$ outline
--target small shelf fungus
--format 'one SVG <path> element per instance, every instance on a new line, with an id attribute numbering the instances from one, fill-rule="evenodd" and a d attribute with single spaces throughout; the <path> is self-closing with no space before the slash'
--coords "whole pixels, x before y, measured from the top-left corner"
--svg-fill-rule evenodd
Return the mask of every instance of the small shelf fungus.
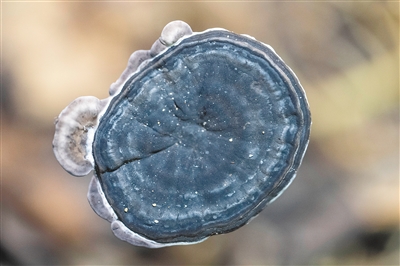
<path id="1" fill-rule="evenodd" d="M 188 25 L 181 21 L 174 21 L 165 26 L 160 37 L 148 51 L 137 51 L 131 55 L 127 67 L 120 77 L 110 88 L 110 97 L 101 101 L 94 97 L 80 97 L 63 110 L 57 119 L 53 145 L 55 156 L 66 171 L 73 175 L 82 176 L 94 171 L 88 194 L 89 203 L 97 214 L 111 223 L 111 228 L 117 237 L 132 244 L 154 248 L 182 244 L 197 243 L 212 235 L 227 233 L 246 224 L 285 190 L 294 178 L 300 165 L 309 141 L 311 119 L 308 105 L 304 91 L 294 73 L 270 47 L 246 35 L 239 35 L 223 29 L 216 28 L 194 33 Z"/>

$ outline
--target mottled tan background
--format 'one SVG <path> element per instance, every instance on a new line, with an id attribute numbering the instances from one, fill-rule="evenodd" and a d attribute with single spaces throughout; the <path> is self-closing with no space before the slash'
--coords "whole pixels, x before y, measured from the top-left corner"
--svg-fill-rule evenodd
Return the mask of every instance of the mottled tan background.
<path id="1" fill-rule="evenodd" d="M 378 2 L 212 2 L 13 2 L 2 2 L 1 174 L 1 263 L 8 264 L 132 265 L 136 264 L 265 265 L 287 264 L 296 265 L 306 264 L 399 265 L 399 3 L 382 1 Z M 152 250 L 132 246 L 115 238 L 111 232 L 109 223 L 96 216 L 87 203 L 86 194 L 89 177 L 78 178 L 69 175 L 61 168 L 53 156 L 51 144 L 54 131 L 54 119 L 65 106 L 78 96 L 91 95 L 105 99 L 110 84 L 118 78 L 132 52 L 139 49 L 148 49 L 159 36 L 164 25 L 177 18 L 188 22 L 196 32 L 212 27 L 219 27 L 251 35 L 273 47 L 298 75 L 307 93 L 313 117 L 311 142 L 298 176 L 286 192 L 248 225 L 230 234 L 212 237 L 201 244 Z"/>

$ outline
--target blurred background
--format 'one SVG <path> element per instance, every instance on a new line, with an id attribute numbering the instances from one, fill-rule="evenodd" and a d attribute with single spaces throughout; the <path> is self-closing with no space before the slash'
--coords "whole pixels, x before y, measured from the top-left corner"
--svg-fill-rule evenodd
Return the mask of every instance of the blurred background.
<path id="1" fill-rule="evenodd" d="M 14 2 L 2 2 L 1 108 L 1 265 L 133 265 L 137 264 L 214 265 L 399 265 L 399 3 L 386 1 L 368 2 L 339 2 L 156 2 Z M 308 96 L 313 119 L 310 145 L 296 179 L 281 197 L 269 206 L 251 223 L 232 233 L 212 237 L 200 244 L 152 250 L 129 245 L 113 236 L 108 222 L 98 217 L 91 209 L 86 198 L 89 176 L 80 178 L 71 176 L 60 167 L 52 152 L 54 121 L 62 109 L 79 96 L 92 95 L 101 99 L 107 97 L 109 85 L 117 79 L 124 69 L 131 53 L 139 49 L 149 49 L 167 23 L 176 19 L 185 20 L 195 32 L 214 27 L 222 27 L 238 33 L 244 33 L 272 46 L 298 76 Z"/>

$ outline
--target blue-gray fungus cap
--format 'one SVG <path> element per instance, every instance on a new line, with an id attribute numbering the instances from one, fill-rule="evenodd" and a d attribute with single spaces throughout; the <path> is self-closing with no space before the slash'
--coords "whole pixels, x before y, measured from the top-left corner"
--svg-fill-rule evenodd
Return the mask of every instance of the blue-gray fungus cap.
<path id="1" fill-rule="evenodd" d="M 110 222 L 114 234 L 119 238 L 132 244 L 154 248 L 173 245 L 197 243 L 212 235 L 227 233 L 244 225 L 284 191 L 294 178 L 300 165 L 309 141 L 311 118 L 305 93 L 294 73 L 270 47 L 246 35 L 239 35 L 226 30 L 217 28 L 194 34 L 190 27 L 182 21 L 175 21 L 168 24 L 150 50 L 133 53 L 123 74 L 110 88 L 110 97 L 101 101 L 93 97 L 81 97 L 76 100 L 61 113 L 56 122 L 56 131 L 53 143 L 55 154 L 61 165 L 73 175 L 82 176 L 94 171 L 88 194 L 89 202 L 97 214 Z"/>

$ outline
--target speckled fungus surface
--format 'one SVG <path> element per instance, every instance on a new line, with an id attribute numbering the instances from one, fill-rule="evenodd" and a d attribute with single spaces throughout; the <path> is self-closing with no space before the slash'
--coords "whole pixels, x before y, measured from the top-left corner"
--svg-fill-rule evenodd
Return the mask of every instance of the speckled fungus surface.
<path id="1" fill-rule="evenodd" d="M 195 33 L 183 21 L 175 21 L 168 24 L 150 50 L 133 53 L 123 74 L 110 88 L 110 97 L 101 101 L 91 96 L 78 98 L 62 111 L 56 122 L 56 131 L 53 143 L 55 155 L 62 166 L 72 175 L 83 176 L 95 169 L 88 195 L 89 202 L 97 214 L 111 223 L 112 230 L 117 237 L 132 244 L 154 248 L 173 245 L 197 243 L 212 235 L 230 232 L 246 224 L 268 204 L 278 197 L 294 178 L 302 160 L 309 141 L 311 118 L 305 94 L 296 76 L 271 47 L 245 35 L 239 35 L 226 30 L 217 28 Z"/>

